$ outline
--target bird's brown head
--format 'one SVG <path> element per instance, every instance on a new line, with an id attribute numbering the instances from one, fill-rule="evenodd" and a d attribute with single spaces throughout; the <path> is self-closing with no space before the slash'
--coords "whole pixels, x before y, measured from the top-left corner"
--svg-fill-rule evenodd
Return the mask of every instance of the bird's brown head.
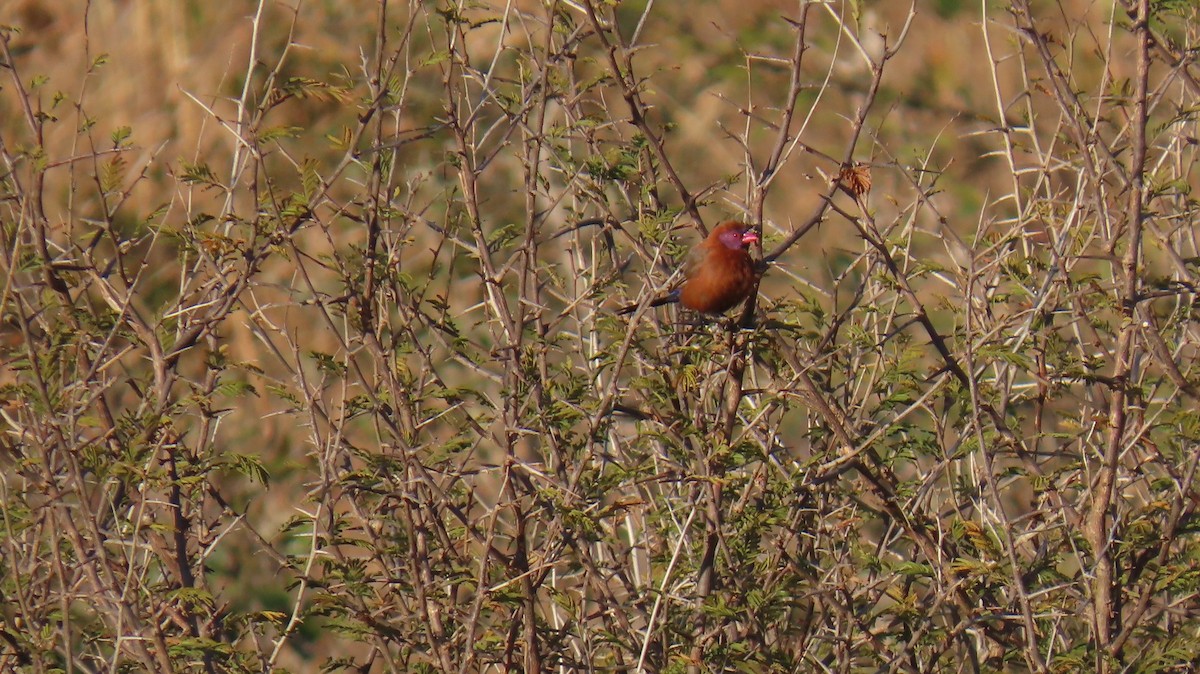
<path id="1" fill-rule="evenodd" d="M 723 245 L 732 250 L 745 250 L 752 244 L 758 241 L 758 237 L 750 225 L 734 221 L 729 221 L 721 224 L 712 231 L 709 236 L 710 240 L 718 241 Z"/>

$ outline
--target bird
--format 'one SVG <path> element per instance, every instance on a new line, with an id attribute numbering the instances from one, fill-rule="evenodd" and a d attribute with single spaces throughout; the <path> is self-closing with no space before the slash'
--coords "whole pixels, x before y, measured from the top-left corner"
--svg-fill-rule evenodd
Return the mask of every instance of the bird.
<path id="1" fill-rule="evenodd" d="M 723 314 L 747 298 L 754 289 L 757 278 L 756 264 L 748 251 L 749 246 L 759 240 L 751 226 L 737 221 L 726 221 L 714 228 L 704 240 L 693 248 L 684 267 L 685 280 L 680 287 L 649 303 L 650 308 L 676 302 L 693 311 L 712 316 Z M 635 304 L 619 309 L 618 314 L 632 313 L 639 306 Z"/>

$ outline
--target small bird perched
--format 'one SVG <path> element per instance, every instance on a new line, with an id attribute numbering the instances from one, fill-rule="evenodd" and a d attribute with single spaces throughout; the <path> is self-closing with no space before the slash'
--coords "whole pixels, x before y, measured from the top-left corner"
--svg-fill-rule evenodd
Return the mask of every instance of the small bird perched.
<path id="1" fill-rule="evenodd" d="M 750 225 L 734 221 L 727 221 L 714 228 L 705 239 L 692 250 L 684 269 L 685 280 L 681 286 L 667 295 L 654 300 L 648 305 L 653 307 L 678 301 L 686 308 L 705 314 L 715 315 L 724 313 L 745 299 L 754 290 L 756 278 L 755 262 L 746 249 L 759 239 Z M 621 308 L 620 314 L 632 313 L 638 305 Z"/>

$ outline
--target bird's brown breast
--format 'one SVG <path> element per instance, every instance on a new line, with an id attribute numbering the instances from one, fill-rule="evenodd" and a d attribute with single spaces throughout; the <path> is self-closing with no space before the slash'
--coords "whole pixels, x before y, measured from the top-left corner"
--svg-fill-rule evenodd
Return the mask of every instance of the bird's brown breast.
<path id="1" fill-rule="evenodd" d="M 697 259 L 692 273 L 681 288 L 680 301 L 686 308 L 706 314 L 719 314 L 727 311 L 745 298 L 753 289 L 755 277 L 753 260 L 745 250 L 711 250 L 701 259 Z"/>

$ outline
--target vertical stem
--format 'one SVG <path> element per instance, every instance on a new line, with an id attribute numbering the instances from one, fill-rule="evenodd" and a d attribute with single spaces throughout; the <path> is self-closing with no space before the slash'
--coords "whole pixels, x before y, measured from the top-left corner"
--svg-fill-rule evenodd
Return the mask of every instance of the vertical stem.
<path id="1" fill-rule="evenodd" d="M 1103 464 L 1098 474 L 1093 500 L 1085 525 L 1085 534 L 1096 560 L 1093 584 L 1094 628 L 1098 651 L 1095 671 L 1104 673 L 1112 670 L 1108 651 L 1115 623 L 1113 590 L 1115 574 L 1109 532 L 1112 526 L 1111 515 L 1119 456 L 1127 421 L 1127 404 L 1132 358 L 1132 344 L 1137 331 L 1135 312 L 1138 300 L 1139 271 L 1145 190 L 1144 168 L 1146 153 L 1146 136 L 1149 63 L 1149 0 L 1138 0 L 1133 31 L 1136 37 L 1137 63 L 1133 112 L 1130 127 L 1132 150 L 1129 170 L 1130 184 L 1127 223 L 1128 243 L 1120 264 L 1120 291 L 1122 326 L 1115 353 L 1113 383 Z"/>

